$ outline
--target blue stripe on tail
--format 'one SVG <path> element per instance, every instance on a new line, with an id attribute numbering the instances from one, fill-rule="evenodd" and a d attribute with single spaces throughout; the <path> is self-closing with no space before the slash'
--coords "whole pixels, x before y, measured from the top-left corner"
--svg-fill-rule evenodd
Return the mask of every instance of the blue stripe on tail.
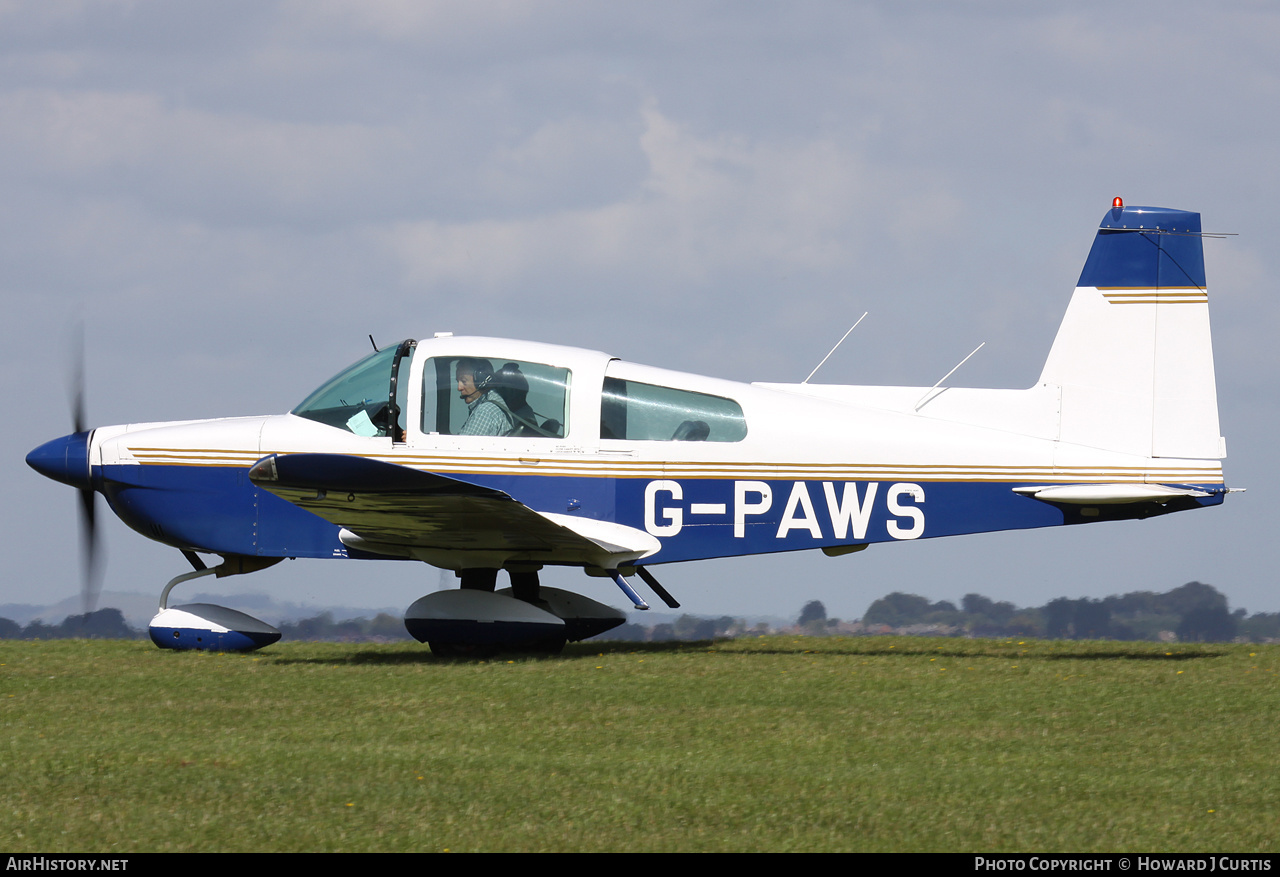
<path id="1" fill-rule="evenodd" d="M 1140 207 L 1124 207 L 1110 209 L 1104 217 L 1077 285 L 1081 287 L 1125 287 L 1132 288 L 1205 287 L 1205 281 L 1200 214 L 1164 208 Z"/>

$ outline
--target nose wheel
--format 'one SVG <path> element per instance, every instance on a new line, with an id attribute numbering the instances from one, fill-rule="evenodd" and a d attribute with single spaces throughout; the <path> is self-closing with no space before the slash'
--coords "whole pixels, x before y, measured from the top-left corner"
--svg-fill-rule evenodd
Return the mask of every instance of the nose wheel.
<path id="1" fill-rule="evenodd" d="M 282 633 L 269 624 L 240 611 L 208 603 L 194 603 L 170 607 L 167 600 L 175 585 L 210 575 L 222 576 L 262 568 L 261 561 L 239 559 L 233 566 L 229 558 L 216 568 L 208 568 L 194 553 L 183 551 L 196 570 L 176 576 L 167 583 L 160 596 L 158 613 L 150 623 L 148 631 L 150 638 L 157 647 L 170 650 L 252 651 L 277 642 Z"/>

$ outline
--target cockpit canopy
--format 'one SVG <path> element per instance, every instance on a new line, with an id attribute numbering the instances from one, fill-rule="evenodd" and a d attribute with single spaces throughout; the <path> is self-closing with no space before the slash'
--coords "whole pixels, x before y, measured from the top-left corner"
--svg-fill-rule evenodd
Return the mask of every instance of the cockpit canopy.
<path id="1" fill-rule="evenodd" d="M 395 442 L 406 441 L 406 412 L 411 410 L 422 436 L 486 436 L 543 439 L 609 440 L 656 442 L 741 442 L 747 435 L 746 421 L 740 403 L 727 397 L 664 384 L 678 374 L 627 364 L 591 352 L 491 339 L 467 339 L 463 349 L 450 337 L 451 344 L 413 367 L 415 388 L 409 389 L 410 359 L 418 344 L 411 339 L 373 352 L 327 381 L 293 410 L 293 414 L 365 437 L 392 437 Z M 567 366 L 494 355 L 504 346 L 524 356 L 563 350 Z M 589 392 L 570 405 L 575 370 L 580 371 L 577 392 Z M 571 435 L 570 413 L 578 409 L 577 431 Z"/>

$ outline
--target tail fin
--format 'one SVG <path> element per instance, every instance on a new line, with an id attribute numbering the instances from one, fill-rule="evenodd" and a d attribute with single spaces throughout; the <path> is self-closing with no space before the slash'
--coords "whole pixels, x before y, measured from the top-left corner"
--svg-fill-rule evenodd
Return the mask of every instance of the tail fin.
<path id="1" fill-rule="evenodd" d="M 1149 457 L 1214 458 L 1225 456 L 1220 436 L 1199 214 L 1162 208 L 1116 206 L 1105 215 L 1039 381 L 1060 387 L 1060 440 Z"/>

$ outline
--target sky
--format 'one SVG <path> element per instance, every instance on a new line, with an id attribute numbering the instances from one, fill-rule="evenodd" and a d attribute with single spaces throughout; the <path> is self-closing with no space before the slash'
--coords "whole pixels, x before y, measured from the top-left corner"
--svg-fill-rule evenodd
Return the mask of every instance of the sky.
<path id="1" fill-rule="evenodd" d="M 331 375 L 380 343 L 447 330 L 598 348 L 628 360 L 742 381 L 800 381 L 863 311 L 870 315 L 818 374 L 823 382 L 930 386 L 982 341 L 987 343 L 948 383 L 1019 388 L 1035 383 L 1098 224 L 1113 199 L 1201 212 L 1205 229 L 1239 235 L 1204 242 L 1228 485 L 1248 489 L 1217 508 L 1149 520 L 880 545 L 839 559 L 812 552 L 663 566 L 661 580 L 691 613 L 792 616 L 814 598 L 834 617 L 858 618 L 873 600 L 895 589 L 955 602 L 970 591 L 1023 606 L 1207 581 L 1248 611 L 1280 611 L 1273 548 L 1280 307 L 1267 291 L 1279 267 L 1280 81 L 1280 10 L 1268 3 L 967 3 L 549 2 L 45 0 L 0 0 L 0 380 L 12 405 L 0 442 L 1 524 L 10 537 L 0 602 L 51 603 L 79 592 L 75 494 L 25 467 L 28 450 L 69 430 L 76 325 L 84 324 L 88 419 L 92 425 L 285 412 Z M 399 564 L 296 561 L 200 587 L 205 592 L 261 591 L 291 602 L 401 607 L 440 585 L 438 571 Z M 177 552 L 135 534 L 104 510 L 105 590 L 153 593 L 188 566 Z M 613 584 L 560 569 L 543 581 L 624 606 Z"/>

